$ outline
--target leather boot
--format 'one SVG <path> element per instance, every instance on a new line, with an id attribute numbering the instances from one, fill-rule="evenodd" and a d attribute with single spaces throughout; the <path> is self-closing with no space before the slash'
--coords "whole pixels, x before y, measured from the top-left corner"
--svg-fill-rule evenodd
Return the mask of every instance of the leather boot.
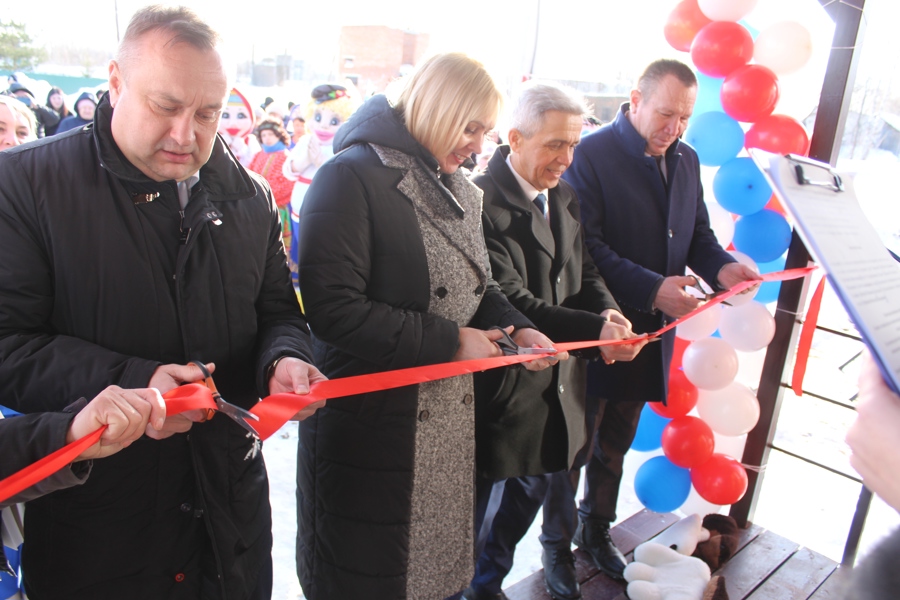
<path id="1" fill-rule="evenodd" d="M 591 556 L 597 568 L 606 575 L 615 579 L 623 579 L 623 572 L 626 565 L 626 561 L 623 555 L 616 547 L 610 538 L 609 523 L 593 521 L 580 521 L 574 537 L 574 543 L 582 550 Z"/>
<path id="2" fill-rule="evenodd" d="M 560 547 L 558 548 L 543 548 L 542 559 L 545 585 L 548 592 L 554 600 L 580 600 L 582 596 L 576 574 L 574 557 L 569 547 Z"/>

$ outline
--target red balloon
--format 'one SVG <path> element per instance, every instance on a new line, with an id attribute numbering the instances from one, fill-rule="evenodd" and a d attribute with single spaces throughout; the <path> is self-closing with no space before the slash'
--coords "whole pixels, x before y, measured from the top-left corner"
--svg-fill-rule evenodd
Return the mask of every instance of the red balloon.
<path id="1" fill-rule="evenodd" d="M 709 460 L 691 469 L 691 480 L 694 487 L 700 496 L 709 502 L 719 505 L 730 505 L 740 500 L 746 492 L 748 485 L 748 479 L 745 468 L 736 460 L 724 454 L 714 453 Z"/>
<path id="2" fill-rule="evenodd" d="M 684 416 L 673 420 L 667 424 L 662 433 L 662 447 L 666 457 L 674 464 L 680 467 L 688 468 L 703 464 L 708 461 L 713 454 L 715 443 L 712 429 L 702 419 L 691 416 Z"/>
<path id="3" fill-rule="evenodd" d="M 689 52 L 693 41 L 698 31 L 713 21 L 705 16 L 699 8 L 697 0 L 684 0 L 677 4 L 670 14 L 664 27 L 664 35 L 669 44 L 678 51 Z"/>
<path id="4" fill-rule="evenodd" d="M 691 45 L 690 51 L 693 63 L 700 72 L 711 77 L 724 77 L 741 67 L 747 65 L 752 58 L 754 49 L 752 37 L 748 30 L 743 26 L 735 22 L 727 21 L 714 21 L 703 27 L 696 35 Z"/>
<path id="5" fill-rule="evenodd" d="M 653 402 L 649 403 L 652 410 L 661 416 L 671 419 L 685 416 L 697 404 L 699 393 L 697 388 L 687 378 L 682 370 L 669 371 L 668 392 L 667 401 L 665 405 L 660 402 Z"/>
<path id="6" fill-rule="evenodd" d="M 803 125 L 791 117 L 785 115 L 773 114 L 756 121 L 745 135 L 745 147 L 750 148 L 759 148 L 766 151 L 782 155 L 791 153 L 801 155 L 807 155 L 810 143 L 809 137 Z"/>
<path id="7" fill-rule="evenodd" d="M 774 109 L 779 98 L 779 90 L 777 76 L 769 68 L 754 64 L 741 67 L 726 76 L 723 82 L 720 95 L 724 112 L 736 120 L 744 122 L 755 122 L 770 115 Z"/>

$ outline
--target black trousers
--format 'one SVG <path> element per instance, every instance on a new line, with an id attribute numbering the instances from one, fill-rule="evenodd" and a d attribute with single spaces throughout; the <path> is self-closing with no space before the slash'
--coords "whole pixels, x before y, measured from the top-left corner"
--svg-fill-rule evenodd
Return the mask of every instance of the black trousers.
<path id="1" fill-rule="evenodd" d="M 629 401 L 612 401 L 600 399 L 598 403 L 597 425 L 593 440 L 592 451 L 585 468 L 584 496 L 578 509 L 578 513 L 582 520 L 591 520 L 612 524 L 616 519 L 616 509 L 623 468 L 624 457 L 633 442 L 644 403 Z"/>

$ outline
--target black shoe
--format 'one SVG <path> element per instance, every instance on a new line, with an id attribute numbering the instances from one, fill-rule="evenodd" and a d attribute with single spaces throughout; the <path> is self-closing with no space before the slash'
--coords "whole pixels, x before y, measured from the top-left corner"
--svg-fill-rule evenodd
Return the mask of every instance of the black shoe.
<path id="1" fill-rule="evenodd" d="M 568 547 L 551 548 L 544 548 L 542 555 L 542 561 L 545 585 L 548 592 L 554 600 L 580 600 L 582 596 L 576 574 L 574 555 Z"/>
<path id="2" fill-rule="evenodd" d="M 469 587 L 463 593 L 461 600 L 510 600 L 502 591 L 498 594 L 493 594 L 485 592 L 481 592 Z"/>
<path id="3" fill-rule="evenodd" d="M 626 561 L 623 555 L 616 547 L 610 538 L 609 524 L 601 522 L 582 521 L 577 528 L 574 538 L 574 543 L 582 550 L 588 553 L 592 558 L 597 568 L 606 575 L 615 579 L 623 579 L 623 572 L 626 565 Z"/>

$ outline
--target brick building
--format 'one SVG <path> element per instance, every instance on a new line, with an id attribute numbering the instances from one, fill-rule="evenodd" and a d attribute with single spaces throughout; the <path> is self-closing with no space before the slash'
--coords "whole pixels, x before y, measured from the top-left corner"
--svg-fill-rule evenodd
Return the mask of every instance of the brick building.
<path id="1" fill-rule="evenodd" d="M 355 83 L 364 96 L 383 91 L 390 82 L 405 73 L 423 57 L 429 44 L 429 35 L 395 29 L 384 26 L 346 26 L 341 29 L 339 47 L 338 70 L 341 79 L 348 78 Z"/>

